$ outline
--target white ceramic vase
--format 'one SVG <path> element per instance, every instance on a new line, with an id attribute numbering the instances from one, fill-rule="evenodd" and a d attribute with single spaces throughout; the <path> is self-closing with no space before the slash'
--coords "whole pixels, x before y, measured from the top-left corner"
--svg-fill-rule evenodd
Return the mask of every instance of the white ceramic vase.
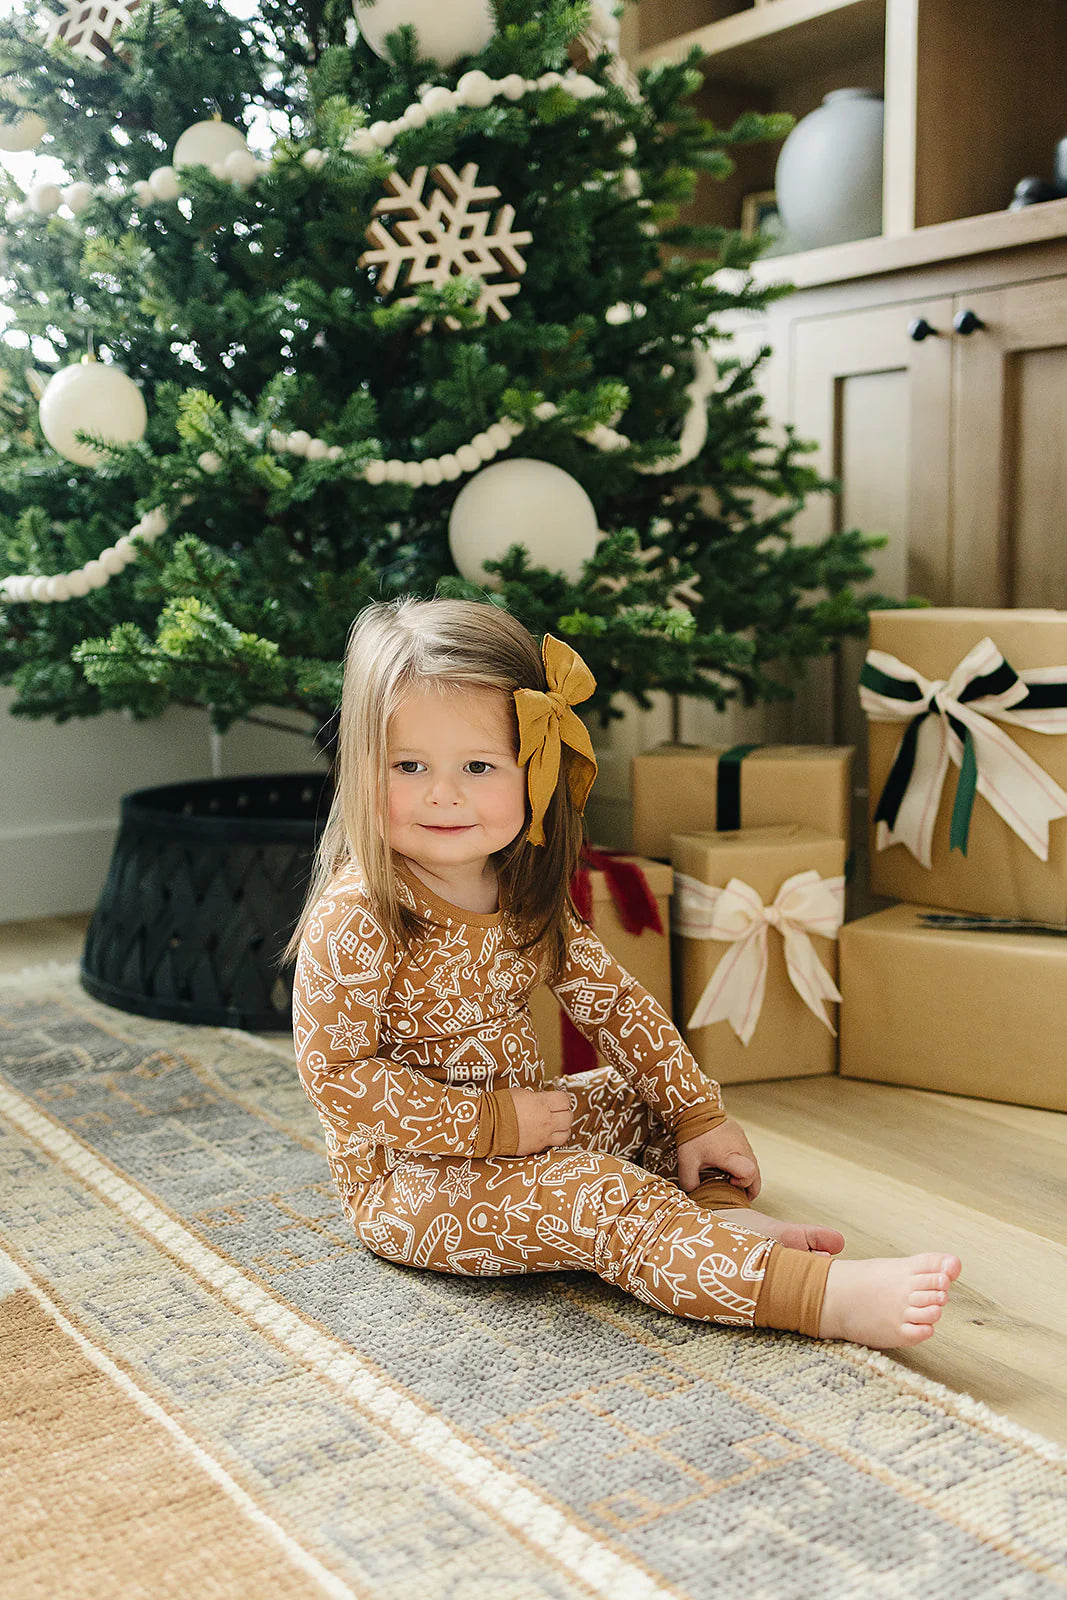
<path id="1" fill-rule="evenodd" d="M 876 235 L 882 231 L 882 186 L 884 103 L 881 95 L 870 89 L 851 87 L 828 92 L 822 105 L 799 122 L 785 140 L 777 163 L 775 185 L 778 211 L 791 248 L 808 249 Z"/>

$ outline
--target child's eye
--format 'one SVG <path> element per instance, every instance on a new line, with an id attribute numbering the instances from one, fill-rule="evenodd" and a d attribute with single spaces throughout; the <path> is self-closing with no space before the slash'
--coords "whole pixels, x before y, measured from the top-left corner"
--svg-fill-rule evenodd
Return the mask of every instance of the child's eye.
<path id="1" fill-rule="evenodd" d="M 406 760 L 395 763 L 397 769 L 409 775 L 411 770 L 418 768 L 421 764 L 414 760 Z"/>
<path id="2" fill-rule="evenodd" d="M 474 775 L 481 775 L 486 772 L 493 770 L 491 764 L 481 760 L 476 759 L 468 763 L 468 768 L 471 769 Z"/>

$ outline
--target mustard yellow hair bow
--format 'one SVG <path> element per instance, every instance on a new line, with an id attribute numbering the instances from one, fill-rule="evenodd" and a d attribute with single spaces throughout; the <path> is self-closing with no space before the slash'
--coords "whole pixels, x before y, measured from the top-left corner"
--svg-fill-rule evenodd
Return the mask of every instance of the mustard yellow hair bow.
<path id="1" fill-rule="evenodd" d="M 545 844 L 543 819 L 558 780 L 562 743 L 566 743 L 582 760 L 570 763 L 568 779 L 571 796 L 581 814 L 597 773 L 597 764 L 587 729 L 571 707 L 591 697 L 597 683 L 584 661 L 566 644 L 546 633 L 541 645 L 549 691 L 522 689 L 513 691 L 520 734 L 519 765 L 528 764 L 527 777 L 532 817 L 526 840 L 535 845 Z"/>

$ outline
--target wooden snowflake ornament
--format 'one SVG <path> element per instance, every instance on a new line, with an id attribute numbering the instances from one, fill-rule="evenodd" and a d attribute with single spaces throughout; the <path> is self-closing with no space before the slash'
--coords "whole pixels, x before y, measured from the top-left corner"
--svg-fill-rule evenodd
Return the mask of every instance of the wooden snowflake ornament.
<path id="1" fill-rule="evenodd" d="M 66 0 L 62 13 L 50 19 L 47 29 L 47 42 L 59 38 L 74 52 L 96 61 L 103 61 L 115 53 L 110 45 L 111 34 L 124 30 L 138 6 L 140 0 Z"/>
<path id="2" fill-rule="evenodd" d="M 377 286 L 382 291 L 425 284 L 439 290 L 454 276 L 465 275 L 479 278 L 484 286 L 476 304 L 479 311 L 503 321 L 511 317 L 504 301 L 518 293 L 520 285 L 513 280 L 524 274 L 527 265 L 518 247 L 532 243 L 532 233 L 512 230 L 515 214 L 513 206 L 477 208 L 478 203 L 500 200 L 500 191 L 492 185 L 477 185 L 478 165 L 469 162 L 458 175 L 451 167 L 441 164 L 430 173 L 430 190 L 424 194 L 428 168 L 418 167 L 408 181 L 395 172 L 386 180 L 387 195 L 376 204 L 366 238 L 375 247 L 361 255 L 359 265 L 382 267 Z M 459 328 L 456 318 L 446 317 L 447 326 Z M 416 304 L 416 297 L 409 296 L 399 304 Z"/>

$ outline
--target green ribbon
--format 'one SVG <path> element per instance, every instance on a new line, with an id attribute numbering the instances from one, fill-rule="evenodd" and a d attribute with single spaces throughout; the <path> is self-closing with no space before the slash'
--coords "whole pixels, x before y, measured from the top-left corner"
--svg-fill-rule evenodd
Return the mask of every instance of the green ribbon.
<path id="1" fill-rule="evenodd" d="M 717 770 L 716 795 L 716 830 L 721 831 L 735 831 L 741 828 L 741 762 L 752 751 L 762 747 L 760 743 L 739 743 L 726 750 L 719 758 Z"/>

